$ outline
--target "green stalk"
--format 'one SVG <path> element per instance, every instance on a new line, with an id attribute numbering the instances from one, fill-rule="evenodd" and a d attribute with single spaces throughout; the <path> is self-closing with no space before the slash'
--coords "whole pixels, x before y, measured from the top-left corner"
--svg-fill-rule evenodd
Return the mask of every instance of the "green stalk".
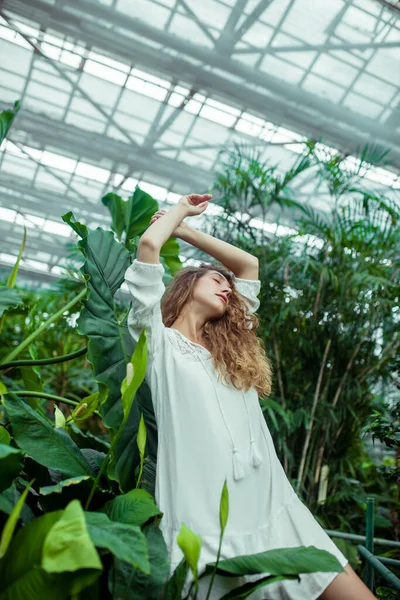
<path id="1" fill-rule="evenodd" d="M 79 357 L 87 353 L 87 348 L 86 346 L 76 351 L 62 356 L 60 356 L 49 358 L 33 360 L 25 360 L 13 361 L 8 363 L 4 363 L 0 364 L 0 370 L 17 367 L 26 366 L 39 366 L 44 365 L 55 364 L 65 362 Z"/>
<path id="2" fill-rule="evenodd" d="M 3 395 L 7 393 L 13 393 L 19 396 L 42 398 L 49 400 L 52 400 L 58 402 L 62 402 L 69 405 L 73 406 L 77 406 L 79 403 L 67 398 L 65 398 L 55 395 L 42 392 L 34 391 L 23 391 L 25 390 L 15 391 L 14 390 L 11 392 L 5 392 Z"/>
<path id="3" fill-rule="evenodd" d="M 207 595 L 205 600 L 208 600 L 211 592 L 212 587 L 215 577 L 218 565 L 220 558 L 221 549 L 222 545 L 223 531 L 221 531 L 218 550 L 216 563 L 215 563 L 211 579 L 208 590 Z"/>
<path id="4" fill-rule="evenodd" d="M 87 292 L 86 286 L 81 292 L 64 307 L 58 311 L 48 319 L 34 332 L 27 338 L 16 348 L 8 355 L 2 360 L 0 364 L 10 362 L 23 350 L 30 344 L 50 325 L 61 317 L 64 313 L 66 311 L 73 307 L 77 303 L 85 296 Z"/>
<path id="5" fill-rule="evenodd" d="M 42 392 L 34 391 L 25 391 L 23 390 L 17 391 L 11 390 L 13 391 L 3 393 L 4 396 L 7 393 L 13 393 L 19 396 L 33 397 L 42 398 L 53 401 L 57 402 L 61 402 L 65 404 L 70 405 L 75 407 L 79 405 L 79 403 L 71 399 L 62 397 L 55 395 Z M 101 416 L 99 412 L 95 410 L 94 414 Z"/>

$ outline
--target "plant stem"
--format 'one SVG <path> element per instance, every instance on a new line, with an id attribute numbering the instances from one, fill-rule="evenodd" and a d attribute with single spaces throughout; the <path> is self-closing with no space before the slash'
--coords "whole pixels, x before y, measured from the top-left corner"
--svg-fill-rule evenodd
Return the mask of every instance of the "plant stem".
<path id="1" fill-rule="evenodd" d="M 34 397 L 40 398 L 44 398 L 48 400 L 52 400 L 58 402 L 62 402 L 69 405 L 76 406 L 79 404 L 71 399 L 61 397 L 56 395 L 44 393 L 45 392 L 29 391 L 23 391 L 25 390 L 15 391 L 14 390 L 9 392 L 5 392 L 3 395 L 7 393 L 13 393 L 19 396 Z"/>
<path id="2" fill-rule="evenodd" d="M 33 360 L 22 360 L 5 363 L 0 364 L 0 370 L 16 367 L 27 366 L 37 366 L 60 363 L 75 359 L 87 353 L 87 348 L 86 346 L 76 351 L 62 356 L 60 356 L 49 358 Z"/>
<path id="3" fill-rule="evenodd" d="M 20 344 L 9 354 L 2 360 L 0 364 L 3 364 L 11 361 L 46 329 L 54 322 L 60 318 L 67 311 L 71 308 L 82 299 L 83 299 L 87 292 L 86 286 L 83 290 L 64 307 L 62 308 L 53 315 L 46 320 L 42 325 Z"/>
<path id="4" fill-rule="evenodd" d="M 19 396 L 33 397 L 42 398 L 53 401 L 58 402 L 62 402 L 62 403 L 76 407 L 80 403 L 70 399 L 55 395 L 42 392 L 25 390 L 21 390 L 17 391 L 13 390 L 9 392 L 5 392 L 2 396 L 8 393 L 13 393 Z M 101 416 L 98 411 L 94 411 L 94 414 Z"/>
<path id="5" fill-rule="evenodd" d="M 208 590 L 207 595 L 205 600 L 208 600 L 209 598 L 216 573 L 220 557 L 221 548 L 222 544 L 223 531 L 221 531 L 218 550 L 216 563 L 215 563 L 211 579 Z"/>

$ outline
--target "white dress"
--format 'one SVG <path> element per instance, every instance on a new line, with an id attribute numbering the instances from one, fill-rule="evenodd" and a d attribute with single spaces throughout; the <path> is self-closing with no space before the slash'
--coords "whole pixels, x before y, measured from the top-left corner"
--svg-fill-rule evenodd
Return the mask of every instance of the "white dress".
<path id="1" fill-rule="evenodd" d="M 254 387 L 245 393 L 223 383 L 212 365 L 209 350 L 191 341 L 176 329 L 164 327 L 159 304 L 165 290 L 163 280 L 164 268 L 162 264 L 144 263 L 135 259 L 124 275 L 132 298 L 132 307 L 128 319 L 128 329 L 136 342 L 145 326 L 148 339 L 148 363 L 145 377 L 151 391 L 158 432 L 158 447 L 155 498 L 163 515 L 160 526 L 167 545 L 171 562 L 171 575 L 184 556 L 176 541 L 182 522 L 202 538 L 199 574 L 207 563 L 216 561 L 220 533 L 219 506 L 223 484 L 226 477 L 229 496 L 229 516 L 223 539 L 221 559 L 285 547 L 312 546 L 333 553 L 344 568 L 348 561 L 298 497 L 288 479 L 279 460 Z M 316 572 L 300 575 L 300 580 L 284 580 L 263 587 L 248 596 L 253 600 L 316 600 L 338 573 L 334 572 Z M 255 312 L 260 304 L 258 297 L 261 285 L 260 280 L 246 280 L 234 277 L 236 288 L 248 305 L 250 312 Z M 232 588 L 263 577 L 267 574 L 237 578 L 216 577 L 211 597 L 216 600 Z M 200 582 L 199 600 L 205 598 L 209 579 L 204 577 Z M 184 593 L 188 592 L 192 577 L 189 571 Z"/>

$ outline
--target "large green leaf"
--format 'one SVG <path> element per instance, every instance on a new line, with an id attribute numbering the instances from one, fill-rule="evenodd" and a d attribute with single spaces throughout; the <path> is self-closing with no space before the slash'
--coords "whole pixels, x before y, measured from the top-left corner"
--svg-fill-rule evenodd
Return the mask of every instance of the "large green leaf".
<path id="1" fill-rule="evenodd" d="M 137 186 L 133 194 L 125 201 L 120 197 L 112 192 L 103 197 L 102 202 L 110 211 L 112 218 L 112 227 L 115 232 L 120 240 L 124 231 L 125 233 L 125 239 L 129 240 L 134 237 L 142 235 L 149 225 L 152 216 L 158 209 L 158 204 L 152 197 Z"/>
<path id="2" fill-rule="evenodd" d="M 134 489 L 123 495 L 118 496 L 104 506 L 105 511 L 111 520 L 122 523 L 126 523 L 134 525 L 141 526 L 147 522 L 151 518 L 157 516 L 162 516 L 162 514 L 154 501 L 153 497 L 143 489 Z"/>
<path id="3" fill-rule="evenodd" d="M 292 548 L 283 548 L 275 549 L 251 555 L 244 555 L 229 559 L 219 561 L 217 568 L 217 573 L 226 576 L 240 576 L 244 575 L 268 573 L 271 575 L 296 575 L 300 573 L 310 573 L 318 571 L 329 572 L 342 572 L 343 568 L 337 558 L 327 551 L 318 549 L 313 546 L 300 546 Z M 212 572 L 214 568 L 215 563 L 207 564 L 200 578 Z"/>
<path id="4" fill-rule="evenodd" d="M 125 202 L 118 194 L 110 193 L 103 197 L 102 202 L 110 211 L 112 219 L 112 228 L 116 233 L 119 240 L 122 240 L 122 235 L 125 231 L 125 239 L 126 243 L 136 237 L 140 237 L 146 230 L 149 227 L 151 218 L 158 209 L 158 204 L 152 197 L 137 186 L 133 195 Z M 170 237 L 160 249 L 160 255 L 170 271 L 173 275 L 182 268 L 182 264 L 179 258 L 180 251 L 180 247 L 176 238 Z"/>
<path id="5" fill-rule="evenodd" d="M 11 308 L 15 308 L 24 304 L 19 291 L 9 287 L 5 286 L 0 286 L 0 318 L 3 314 L 3 313 Z"/>
<path id="6" fill-rule="evenodd" d="M 120 598 L 124 598 L 124 600 L 147 600 L 160 598 L 160 593 L 167 580 L 169 572 L 169 564 L 168 551 L 162 533 L 159 528 L 152 523 L 150 523 L 143 528 L 147 543 L 151 574 L 147 575 L 137 569 L 133 568 L 129 563 L 116 559 L 114 569 L 110 570 L 109 583 L 110 591 L 114 586 L 114 573 L 115 575 L 115 588 L 113 597 Z"/>
<path id="7" fill-rule="evenodd" d="M 5 444 L 0 443 L 0 492 L 10 487 L 11 484 L 14 479 L 20 472 L 22 464 L 22 458 L 23 454 L 17 449 Z"/>
<path id="8" fill-rule="evenodd" d="M 10 128 L 15 117 L 20 108 L 20 104 L 19 101 L 15 101 L 13 109 L 8 110 L 4 111 L 0 114 L 0 145 L 1 145 L 7 133 Z"/>
<path id="9" fill-rule="evenodd" d="M 88 336 L 88 360 L 91 362 L 96 379 L 108 386 L 108 398 L 101 408 L 105 425 L 114 432 L 118 430 L 123 418 L 123 411 L 121 401 L 121 385 L 126 373 L 126 365 L 133 352 L 133 341 L 128 331 L 126 322 L 119 323 L 115 312 L 114 295 L 123 282 L 125 272 L 130 263 L 129 254 L 122 244 L 118 243 L 111 233 L 98 229 L 94 231 L 75 221 L 71 212 L 62 217 L 83 239 L 79 242 L 79 246 L 86 256 L 86 260 L 82 270 L 85 275 L 90 292 L 78 322 L 78 329 L 80 333 Z M 143 381 L 129 415 L 128 421 L 116 445 L 113 461 L 113 475 L 124 492 L 135 486 L 135 469 L 139 464 L 140 458 L 136 440 L 140 419 L 140 413 L 143 412 L 148 435 L 147 450 L 155 459 L 157 452 L 157 431 L 150 390 L 147 384 Z"/>
<path id="10" fill-rule="evenodd" d="M 39 491 L 41 495 L 40 498 L 40 503 L 45 511 L 55 510 L 64 508 L 74 499 L 78 499 L 82 505 L 86 502 L 92 488 L 94 481 L 94 477 L 84 476 L 79 476 L 63 480 L 56 484 L 41 487 Z M 91 506 L 94 510 L 101 509 L 107 501 L 111 500 L 114 496 L 111 491 L 107 491 L 97 487 L 91 502 Z"/>
<path id="11" fill-rule="evenodd" d="M 123 416 L 120 388 L 126 373 L 126 365 L 133 350 L 133 343 L 126 324 L 119 323 L 115 312 L 114 295 L 123 283 L 125 272 L 130 263 L 129 253 L 123 245 L 115 240 L 112 232 L 107 232 L 101 229 L 91 230 L 75 221 L 71 212 L 61 218 L 84 238 L 77 243 L 86 259 L 82 269 L 87 281 L 87 286 L 90 292 L 84 303 L 84 307 L 77 323 L 79 333 L 88 336 L 88 360 L 92 365 L 96 380 L 108 386 L 108 397 L 102 407 L 103 418 L 106 426 L 117 431 Z"/>
<path id="12" fill-rule="evenodd" d="M 65 476 L 93 475 L 93 472 L 80 450 L 64 429 L 55 429 L 39 414 L 19 397 L 11 392 L 4 397 L 4 402 L 12 427 L 15 439 L 19 447 L 31 456 L 39 463 L 49 468 L 60 470 Z"/>
<path id="13" fill-rule="evenodd" d="M 150 565 L 148 555 L 146 538 L 139 527 L 125 523 L 120 523 L 110 520 L 106 514 L 98 512 L 86 512 L 85 516 L 90 537 L 95 546 L 99 548 L 104 548 L 108 550 L 116 557 L 129 563 L 134 567 L 148 575 L 150 574 Z"/>
<path id="14" fill-rule="evenodd" d="M 82 569 L 97 569 L 102 570 L 102 563 L 95 547 L 88 533 L 85 516 L 82 506 L 78 500 L 72 500 L 62 513 L 59 520 L 53 525 L 44 541 L 41 566 L 44 570 L 49 573 L 73 572 Z"/>
<path id="15" fill-rule="evenodd" d="M 109 193 L 102 198 L 102 202 L 110 211 L 112 220 L 111 227 L 117 236 L 118 240 L 122 241 L 122 235 L 125 230 L 125 204 L 128 204 L 121 197 L 114 193 Z"/>
<path id="16" fill-rule="evenodd" d="M 35 519 L 20 529 L 13 539 L 4 558 L 0 563 L 0 579 L 1 583 L 0 600 L 61 600 L 68 599 L 72 595 L 78 593 L 96 580 L 100 573 L 100 569 L 83 569 L 84 561 L 81 569 L 75 572 L 49 573 L 45 571 L 42 564 L 44 544 L 52 529 L 62 517 L 64 511 L 56 511 Z M 73 550 L 76 540 L 69 540 Z M 64 522 L 63 530 L 68 530 L 68 523 Z M 59 568 L 63 568 L 63 563 L 59 562 Z M 58 534 L 56 529 L 53 534 Z"/>
<path id="17" fill-rule="evenodd" d="M 176 238 L 170 237 L 163 245 L 160 250 L 160 256 L 164 261 L 170 271 L 172 276 L 176 274 L 182 267 L 182 263 L 179 257 L 179 255 L 181 252 L 179 244 Z"/>
<path id="18" fill-rule="evenodd" d="M 256 590 L 269 584 L 284 580 L 294 579 L 298 579 L 298 576 L 292 575 L 288 575 L 286 576 L 267 576 L 253 582 L 249 582 L 230 591 L 219 599 L 222 600 L 240 600 L 246 598 Z"/>

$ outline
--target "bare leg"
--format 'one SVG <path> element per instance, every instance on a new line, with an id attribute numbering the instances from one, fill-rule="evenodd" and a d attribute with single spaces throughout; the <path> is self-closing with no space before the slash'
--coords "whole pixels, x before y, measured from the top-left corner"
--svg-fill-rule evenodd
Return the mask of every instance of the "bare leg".
<path id="1" fill-rule="evenodd" d="M 338 574 L 322 594 L 317 600 L 344 600 L 376 600 L 376 596 L 372 593 L 348 563 L 344 568 L 344 572 Z"/>

